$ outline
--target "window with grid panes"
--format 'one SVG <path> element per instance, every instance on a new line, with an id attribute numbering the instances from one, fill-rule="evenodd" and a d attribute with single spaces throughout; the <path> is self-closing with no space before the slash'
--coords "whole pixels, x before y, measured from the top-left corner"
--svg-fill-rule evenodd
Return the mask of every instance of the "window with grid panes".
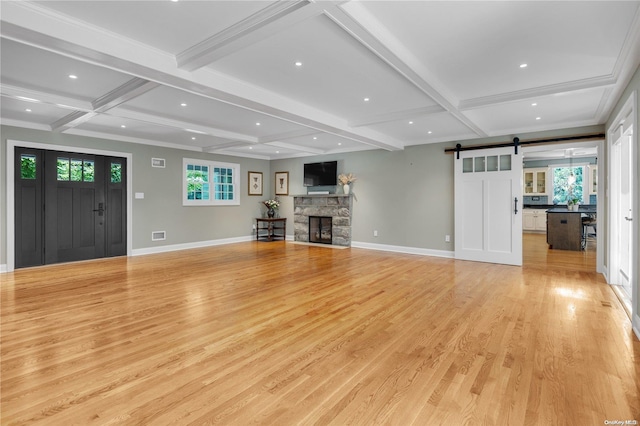
<path id="1" fill-rule="evenodd" d="M 190 159 L 185 158 L 183 161 L 183 205 L 192 206 L 235 205 L 239 205 L 239 190 L 240 168 L 239 164 L 214 162 L 204 160 Z"/>

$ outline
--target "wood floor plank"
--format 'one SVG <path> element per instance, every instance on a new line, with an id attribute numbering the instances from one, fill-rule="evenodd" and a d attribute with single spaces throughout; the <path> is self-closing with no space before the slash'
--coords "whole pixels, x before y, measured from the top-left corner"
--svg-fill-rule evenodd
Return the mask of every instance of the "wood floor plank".
<path id="1" fill-rule="evenodd" d="M 583 252 L 549 251 L 541 235 L 526 235 L 523 268 L 357 249 L 337 250 L 279 242 L 253 242 L 130 258 L 116 258 L 27 269 L 0 275 L 0 412 L 2 425 L 103 424 L 344 425 L 494 424 L 498 425 L 597 424 L 616 419 L 640 421 L 640 342 L 633 336 L 627 315 L 596 269 L 593 247 Z"/>

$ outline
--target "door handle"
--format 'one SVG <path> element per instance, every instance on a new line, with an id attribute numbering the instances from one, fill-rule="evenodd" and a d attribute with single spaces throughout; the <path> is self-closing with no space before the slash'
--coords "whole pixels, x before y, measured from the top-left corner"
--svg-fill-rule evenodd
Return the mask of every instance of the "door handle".
<path id="1" fill-rule="evenodd" d="M 516 197 L 515 196 L 514 203 L 514 214 L 517 214 L 518 212 L 518 208 L 517 206 L 518 202 L 518 198 Z"/>
<path id="2" fill-rule="evenodd" d="M 99 216 L 103 216 L 105 210 L 104 207 L 104 203 L 99 203 L 98 205 L 98 209 L 94 209 L 93 212 L 98 212 L 99 214 Z"/>
<path id="3" fill-rule="evenodd" d="M 630 221 L 634 220 L 630 217 L 625 216 L 625 220 Z"/>

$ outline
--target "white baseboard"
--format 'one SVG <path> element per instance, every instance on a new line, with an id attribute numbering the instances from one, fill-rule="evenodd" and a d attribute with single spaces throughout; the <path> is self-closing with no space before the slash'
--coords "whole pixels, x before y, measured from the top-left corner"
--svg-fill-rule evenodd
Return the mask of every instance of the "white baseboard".
<path id="1" fill-rule="evenodd" d="M 198 248 L 229 244 L 243 242 L 251 241 L 255 239 L 255 236 L 247 236 L 243 237 L 238 237 L 214 240 L 202 241 L 190 243 L 166 245 L 132 250 L 132 256 L 136 256 L 161 253 Z"/>
<path id="2" fill-rule="evenodd" d="M 454 258 L 454 251 L 450 251 L 436 250 L 412 247 L 390 245 L 370 243 L 352 241 L 351 247 L 367 249 L 385 251 L 409 254 L 448 258 Z"/>
<path id="3" fill-rule="evenodd" d="M 0 273 L 4 273 L 8 271 L 7 266 L 6 264 L 0 264 Z"/>
<path id="4" fill-rule="evenodd" d="M 633 330 L 637 338 L 640 340 L 640 316 L 638 316 L 637 314 L 633 316 L 632 327 Z"/>

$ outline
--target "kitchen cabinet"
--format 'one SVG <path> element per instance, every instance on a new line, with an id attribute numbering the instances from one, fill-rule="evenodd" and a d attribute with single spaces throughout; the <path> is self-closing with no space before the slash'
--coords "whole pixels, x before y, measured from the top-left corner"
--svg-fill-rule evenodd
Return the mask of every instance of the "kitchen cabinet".
<path id="1" fill-rule="evenodd" d="M 523 193 L 525 195 L 547 195 L 547 184 L 548 168 L 531 168 L 523 170 L 523 180 L 524 184 Z"/>
<path id="2" fill-rule="evenodd" d="M 537 231 L 546 232 L 547 226 L 547 215 L 546 210 L 542 209 L 523 209 L 523 231 Z"/>
<path id="3" fill-rule="evenodd" d="M 589 195 L 597 195 L 597 165 L 590 165 L 588 166 L 589 174 Z"/>

